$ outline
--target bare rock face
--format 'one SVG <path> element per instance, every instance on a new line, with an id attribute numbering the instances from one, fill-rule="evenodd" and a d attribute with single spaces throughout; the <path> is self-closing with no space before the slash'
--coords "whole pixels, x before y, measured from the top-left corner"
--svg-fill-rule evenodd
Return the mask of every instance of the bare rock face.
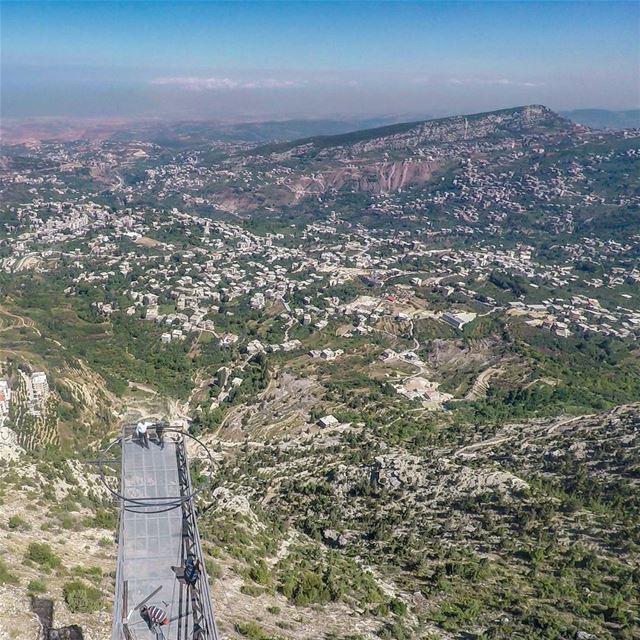
<path id="1" fill-rule="evenodd" d="M 245 496 L 236 495 L 227 489 L 222 487 L 218 487 L 213 492 L 213 497 L 217 505 L 228 510 L 244 515 L 251 517 L 250 518 L 255 519 L 255 515 L 252 510 L 248 500 Z"/>
<path id="2" fill-rule="evenodd" d="M 325 529 L 323 532 L 323 537 L 326 542 L 332 546 L 340 548 L 343 548 L 347 546 L 348 542 L 347 538 L 344 535 L 333 529 Z"/>
<path id="3" fill-rule="evenodd" d="M 500 111 L 472 116 L 459 116 L 424 122 L 405 132 L 388 137 L 380 138 L 354 145 L 353 152 L 368 152 L 379 148 L 382 143 L 392 149 L 413 148 L 434 143 L 453 143 L 505 134 L 515 135 L 534 134 L 541 130 L 566 130 L 571 125 L 549 109 L 541 105 L 532 105 L 516 109 Z"/>
<path id="4" fill-rule="evenodd" d="M 396 191 L 410 184 L 420 184 L 428 181 L 437 165 L 433 162 L 409 160 L 399 160 L 399 161 L 357 165 L 350 165 L 336 170 L 313 176 L 302 176 L 291 188 L 295 195 L 296 200 L 312 195 L 319 195 L 331 190 L 341 190 L 345 189 L 354 192 L 370 192 L 378 194 Z"/>
<path id="5" fill-rule="evenodd" d="M 0 427 L 0 460 L 13 460 L 19 457 L 23 450 L 19 445 L 16 433 L 8 427 Z"/>
<path id="6" fill-rule="evenodd" d="M 501 144 L 511 149 L 514 145 L 526 147 L 534 140 L 561 137 L 576 127 L 543 105 L 530 106 L 465 116 L 457 116 L 421 122 L 402 124 L 333 136 L 323 136 L 280 145 L 276 148 L 257 148 L 249 160 L 277 174 L 277 179 L 250 188 L 238 186 L 215 193 L 210 199 L 218 209 L 235 214 L 251 211 L 263 206 L 294 205 L 305 199 L 339 191 L 378 194 L 392 193 L 409 186 L 423 184 L 432 179 L 434 172 L 455 158 L 465 158 L 486 148 L 495 148 Z M 248 162 L 245 156 L 241 166 Z"/>
<path id="7" fill-rule="evenodd" d="M 471 468 L 451 462 L 448 458 L 441 458 L 431 464 L 419 458 L 405 453 L 376 457 L 372 470 L 372 480 L 380 486 L 392 490 L 403 488 L 426 489 L 434 498 L 470 495 L 475 496 L 488 493 L 498 493 L 507 494 L 528 489 L 528 484 L 513 474 L 503 471 Z"/>
<path id="8" fill-rule="evenodd" d="M 385 456 L 380 456 L 376 457 L 372 471 L 372 480 L 382 487 L 393 489 L 397 489 L 404 485 L 411 486 L 418 486 L 424 483 L 424 476 L 423 463 L 418 457 L 406 454 L 392 454 Z"/>
<path id="9" fill-rule="evenodd" d="M 215 195 L 212 199 L 215 203 L 216 207 L 222 211 L 229 213 L 234 214 L 240 211 L 249 211 L 254 209 L 260 204 L 260 200 L 249 194 L 240 193 L 236 193 L 232 190 L 226 190 L 219 194 Z"/>
<path id="10" fill-rule="evenodd" d="M 447 489 L 453 495 L 467 495 L 476 496 L 488 493 L 497 493 L 508 494 L 512 492 L 525 490 L 530 487 L 525 481 L 510 473 L 503 471 L 494 471 L 478 470 L 465 467 L 460 467 L 456 465 L 452 472 Z"/>

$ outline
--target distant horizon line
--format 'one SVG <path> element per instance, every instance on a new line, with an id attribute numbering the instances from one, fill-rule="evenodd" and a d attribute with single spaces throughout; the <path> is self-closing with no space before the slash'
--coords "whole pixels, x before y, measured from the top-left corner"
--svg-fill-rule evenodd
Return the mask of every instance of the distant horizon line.
<path id="1" fill-rule="evenodd" d="M 292 113 L 279 116 L 272 114 L 266 114 L 262 116 L 249 114 L 242 114 L 231 116 L 189 113 L 185 114 L 139 115 L 120 115 L 98 116 L 70 115 L 54 115 L 18 116 L 0 117 L 0 123 L 39 122 L 63 122 L 116 123 L 166 121 L 204 121 L 217 122 L 225 124 L 283 122 L 295 120 L 310 121 L 334 120 L 341 121 L 379 119 L 403 117 L 416 117 L 433 118 L 452 117 L 466 115 L 474 115 L 531 106 L 543 106 L 559 114 L 586 111 L 596 111 L 612 113 L 622 113 L 640 111 L 640 106 L 631 106 L 623 108 L 611 108 L 594 106 L 576 107 L 568 109 L 555 109 L 545 104 L 533 102 L 477 111 L 439 111 L 430 113 L 411 112 L 348 113 L 328 113 L 324 115 L 308 115 Z"/>

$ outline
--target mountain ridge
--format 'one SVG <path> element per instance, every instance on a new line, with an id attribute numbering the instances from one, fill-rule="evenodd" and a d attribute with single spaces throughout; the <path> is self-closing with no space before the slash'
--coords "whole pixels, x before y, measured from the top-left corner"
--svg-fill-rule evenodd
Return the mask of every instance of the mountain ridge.
<path id="1" fill-rule="evenodd" d="M 342 134 L 314 136 L 288 142 L 261 146 L 253 149 L 251 153 L 257 155 L 266 155 L 270 153 L 286 152 L 297 147 L 309 145 L 318 150 L 380 139 L 392 136 L 406 134 L 415 129 L 440 127 L 444 125 L 466 122 L 474 123 L 491 117 L 498 118 L 521 116 L 524 122 L 535 123 L 546 122 L 550 125 L 562 125 L 567 128 L 575 126 L 567 119 L 543 105 L 533 104 L 484 112 L 400 123 L 367 129 L 358 130 Z"/>
<path id="2" fill-rule="evenodd" d="M 260 171 L 267 171 L 277 179 L 254 183 L 251 187 L 239 184 L 220 190 L 212 196 L 212 201 L 218 209 L 234 214 L 264 206 L 296 205 L 309 197 L 320 197 L 328 193 L 342 192 L 379 194 L 392 192 L 431 181 L 436 173 L 471 156 L 508 152 L 517 148 L 528 153 L 533 149 L 553 145 L 585 129 L 563 118 L 544 105 L 528 105 L 480 113 L 396 124 L 331 136 L 317 136 L 280 144 L 264 145 L 243 151 L 236 157 L 241 167 L 251 166 Z"/>

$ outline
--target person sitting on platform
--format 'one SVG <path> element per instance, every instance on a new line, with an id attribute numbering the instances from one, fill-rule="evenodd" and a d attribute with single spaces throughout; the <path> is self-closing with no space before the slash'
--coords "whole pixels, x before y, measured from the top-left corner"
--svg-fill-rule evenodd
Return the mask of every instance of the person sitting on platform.
<path id="1" fill-rule="evenodd" d="M 192 555 L 189 555 L 185 563 L 184 578 L 187 584 L 193 587 L 198 580 L 200 575 L 199 564 L 199 560 Z"/>
<path id="2" fill-rule="evenodd" d="M 182 580 L 189 586 L 194 587 L 196 584 L 200 576 L 200 560 L 191 554 L 189 554 L 186 559 L 184 566 L 173 566 L 172 568 L 176 574 L 178 580 Z"/>
<path id="3" fill-rule="evenodd" d="M 170 620 L 165 612 L 157 606 L 151 606 L 147 607 L 145 604 L 140 610 L 140 615 L 147 624 L 150 630 L 155 631 L 160 627 L 169 624 Z"/>

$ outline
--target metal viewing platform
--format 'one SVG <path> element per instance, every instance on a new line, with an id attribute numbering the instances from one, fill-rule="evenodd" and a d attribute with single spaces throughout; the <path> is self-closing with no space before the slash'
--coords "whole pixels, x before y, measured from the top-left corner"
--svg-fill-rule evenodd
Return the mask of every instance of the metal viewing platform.
<path id="1" fill-rule="evenodd" d="M 125 427 L 123 435 L 111 444 L 105 452 L 115 453 L 119 447 L 121 451 L 121 475 L 119 491 L 111 487 L 103 473 L 104 484 L 120 502 L 120 524 L 112 634 L 112 640 L 217 640 L 218 636 L 193 502 L 195 495 L 190 478 L 185 439 L 193 437 L 177 429 L 166 427 L 159 430 L 161 437 L 153 426 L 149 429 L 146 443 L 135 436 L 135 427 Z M 168 623 L 155 626 L 141 616 L 145 607 L 159 607 L 167 615 Z M 199 575 L 194 584 L 188 584 L 182 574 L 189 557 L 197 563 Z"/>

